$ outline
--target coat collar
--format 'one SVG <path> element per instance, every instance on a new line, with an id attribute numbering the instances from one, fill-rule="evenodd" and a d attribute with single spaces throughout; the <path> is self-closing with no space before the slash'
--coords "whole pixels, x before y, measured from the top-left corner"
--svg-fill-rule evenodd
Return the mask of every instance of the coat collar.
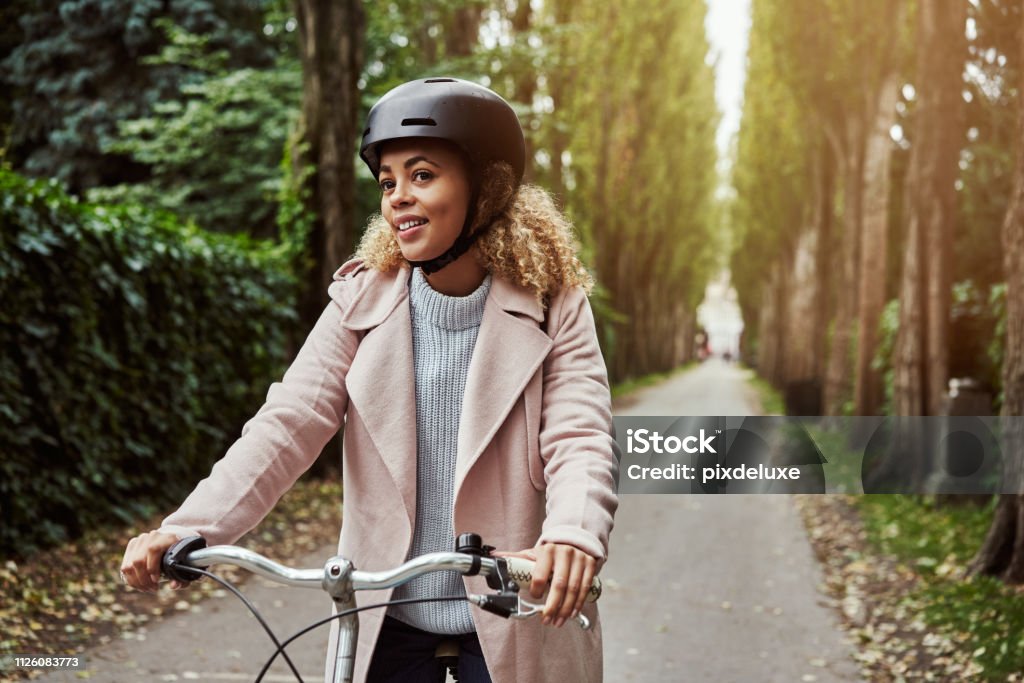
<path id="1" fill-rule="evenodd" d="M 342 325 L 352 330 L 367 330 L 381 325 L 395 310 L 402 301 L 408 298 L 408 285 L 412 272 L 407 264 L 387 272 L 378 271 L 361 264 L 347 265 L 335 274 L 335 280 L 353 277 L 361 270 L 365 271 L 361 279 L 365 281 L 347 304 L 342 319 Z M 502 277 L 494 276 L 488 298 L 506 312 L 527 316 L 539 324 L 544 318 L 544 310 L 530 290 Z"/>

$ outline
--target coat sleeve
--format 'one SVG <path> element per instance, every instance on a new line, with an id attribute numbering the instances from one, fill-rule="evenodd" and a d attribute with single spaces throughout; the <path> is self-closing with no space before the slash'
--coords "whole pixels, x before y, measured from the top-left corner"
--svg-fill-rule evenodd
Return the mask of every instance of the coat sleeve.
<path id="1" fill-rule="evenodd" d="M 606 368 L 598 343 L 593 316 L 588 300 L 581 289 L 573 288 L 552 303 L 548 320 L 556 320 L 554 330 L 550 330 L 554 344 L 543 366 L 544 377 L 540 440 L 540 454 L 543 461 L 546 486 L 546 517 L 538 543 L 554 542 L 572 545 L 597 558 L 600 566 L 607 557 L 608 540 L 618 502 L 615 490 L 619 451 L 613 436 L 611 401 Z"/>
<path id="2" fill-rule="evenodd" d="M 214 466 L 208 477 L 202 480 L 177 510 L 164 520 L 159 531 L 180 536 L 202 535 L 210 545 L 232 543 L 258 524 L 282 496 L 313 463 L 331 437 L 338 431 L 346 411 L 348 401 L 345 378 L 358 344 L 358 333 L 343 327 L 342 318 L 346 292 L 350 280 L 333 282 L 330 290 L 332 298 L 280 382 L 272 383 L 262 408 L 244 426 L 240 437 Z"/>

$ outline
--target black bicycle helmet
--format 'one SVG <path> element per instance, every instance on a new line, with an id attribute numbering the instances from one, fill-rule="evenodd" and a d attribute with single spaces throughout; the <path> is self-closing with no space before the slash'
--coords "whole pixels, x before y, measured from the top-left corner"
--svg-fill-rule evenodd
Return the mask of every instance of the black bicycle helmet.
<path id="1" fill-rule="evenodd" d="M 474 171 L 479 172 L 491 161 L 505 161 L 512 167 L 517 183 L 521 182 L 525 168 L 525 139 L 517 114 L 506 101 L 490 89 L 469 81 L 445 77 L 416 80 L 397 86 L 382 96 L 369 112 L 359 153 L 375 178 L 379 177 L 380 157 L 379 150 L 382 143 L 396 139 L 422 137 L 443 139 L 458 145 L 469 159 Z M 456 241 L 445 253 L 428 261 L 410 261 L 410 265 L 419 266 L 427 273 L 435 272 L 462 255 L 481 233 L 469 234 L 476 201 L 475 191 L 465 223 Z"/>

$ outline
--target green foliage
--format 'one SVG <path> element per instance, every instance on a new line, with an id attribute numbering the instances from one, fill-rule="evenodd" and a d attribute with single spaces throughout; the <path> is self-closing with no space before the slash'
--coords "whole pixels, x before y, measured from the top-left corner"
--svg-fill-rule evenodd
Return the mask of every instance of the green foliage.
<path id="1" fill-rule="evenodd" d="M 884 401 L 880 414 L 890 415 L 894 393 L 894 372 L 892 360 L 899 328 L 899 321 L 900 303 L 898 299 L 892 299 L 884 306 L 879 323 L 878 336 L 878 344 L 871 362 L 872 369 L 882 373 L 884 389 Z"/>
<path id="2" fill-rule="evenodd" d="M 154 506 L 178 501 L 207 470 L 260 402 L 268 385 L 282 371 L 296 285 L 280 252 L 244 238 L 210 235 L 167 214 L 129 205 L 101 206 L 80 203 L 64 195 L 55 182 L 28 181 L 7 169 L 0 169 L 0 298 L 0 332 L 6 352 L 0 361 L 0 500 L 5 525 L 0 530 L 0 554 L 21 553 L 75 536 L 85 529 L 114 520 L 128 521 L 153 512 Z"/>
<path id="3" fill-rule="evenodd" d="M 612 385 L 610 391 L 613 399 L 622 397 L 647 387 L 661 384 L 672 378 L 685 373 L 699 366 L 699 361 L 691 361 L 671 370 L 632 378 Z"/>
<path id="4" fill-rule="evenodd" d="M 297 125 L 303 73 L 296 57 L 284 51 L 270 67 L 231 69 L 227 51 L 211 49 L 209 36 L 191 34 L 166 19 L 156 22 L 168 35 L 168 43 L 159 55 L 143 60 L 146 64 L 165 67 L 178 66 L 198 75 L 180 85 L 179 97 L 155 104 L 151 116 L 118 123 L 118 135 L 103 145 L 103 152 L 124 155 L 151 169 L 148 180 L 94 189 L 88 195 L 91 202 L 133 202 L 166 209 L 194 221 L 205 228 L 221 232 L 241 232 L 263 237 L 274 235 L 277 196 L 282 190 L 278 165 L 288 132 Z"/>
<path id="5" fill-rule="evenodd" d="M 267 66 L 273 59 L 273 42 L 262 30 L 264 1 L 234 0 L 166 3 L 155 0 L 42 0 L 18 17 L 24 39 L 0 65 L 0 78 L 12 104 L 11 159 L 30 175 L 59 178 L 74 191 L 145 176 L 146 168 L 123 157 L 102 152 L 104 145 L 116 135 L 117 122 L 149 116 L 156 104 L 176 95 L 179 86 L 195 74 L 189 67 L 178 64 L 148 64 L 144 58 L 159 53 L 166 40 L 155 22 L 164 17 L 191 34 L 208 34 L 210 50 L 226 50 L 231 68 Z"/>
<path id="6" fill-rule="evenodd" d="M 1006 338 L 1006 307 L 1005 303 L 1006 283 L 981 286 L 971 278 L 955 283 L 952 288 L 950 323 L 950 377 L 970 377 L 980 382 L 984 389 L 999 393 L 1002 386 L 1001 372 Z"/>
<path id="7" fill-rule="evenodd" d="M 986 355 L 990 363 L 990 367 L 999 372 L 993 377 L 993 386 L 999 388 L 994 403 L 995 414 L 1000 414 L 1005 397 L 1005 387 L 1003 383 L 1002 370 L 1006 351 L 1007 333 L 1007 283 L 1000 283 L 991 287 L 989 297 L 990 314 L 995 321 L 995 327 L 986 350 Z"/>
<path id="8" fill-rule="evenodd" d="M 856 501 L 871 543 L 911 566 L 923 580 L 921 585 L 904 599 L 913 611 L 921 614 L 926 623 L 940 633 L 955 638 L 962 648 L 973 653 L 975 663 L 983 667 L 983 680 L 1005 681 L 1009 675 L 1024 669 L 1024 595 L 994 578 L 980 576 L 962 580 L 955 570 L 965 566 L 971 561 L 991 522 L 996 498 L 983 508 L 971 506 L 941 506 L 934 497 L 902 495 L 870 495 L 857 497 Z"/>
<path id="9" fill-rule="evenodd" d="M 747 382 L 757 393 L 761 404 L 760 408 L 763 415 L 786 415 L 785 403 L 780 393 L 765 379 L 754 374 Z"/>

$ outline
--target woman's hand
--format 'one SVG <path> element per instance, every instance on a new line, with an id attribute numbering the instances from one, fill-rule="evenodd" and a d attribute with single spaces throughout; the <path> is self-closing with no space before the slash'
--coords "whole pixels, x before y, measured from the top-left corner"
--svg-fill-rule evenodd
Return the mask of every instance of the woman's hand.
<path id="1" fill-rule="evenodd" d="M 531 596 L 539 600 L 550 585 L 550 590 L 543 610 L 542 623 L 547 624 L 553 623 L 557 627 L 562 626 L 566 620 L 575 616 L 583 606 L 593 579 L 596 566 L 596 559 L 574 546 L 555 543 L 546 543 L 533 548 L 517 552 L 493 552 L 494 556 L 517 556 L 535 562 L 530 589 Z"/>
<path id="2" fill-rule="evenodd" d="M 161 563 L 164 553 L 179 540 L 178 535 L 151 531 L 132 538 L 127 545 L 120 569 L 121 575 L 127 585 L 145 592 L 157 592 L 161 571 Z M 184 587 L 185 584 L 173 579 L 170 585 L 176 590 Z"/>

